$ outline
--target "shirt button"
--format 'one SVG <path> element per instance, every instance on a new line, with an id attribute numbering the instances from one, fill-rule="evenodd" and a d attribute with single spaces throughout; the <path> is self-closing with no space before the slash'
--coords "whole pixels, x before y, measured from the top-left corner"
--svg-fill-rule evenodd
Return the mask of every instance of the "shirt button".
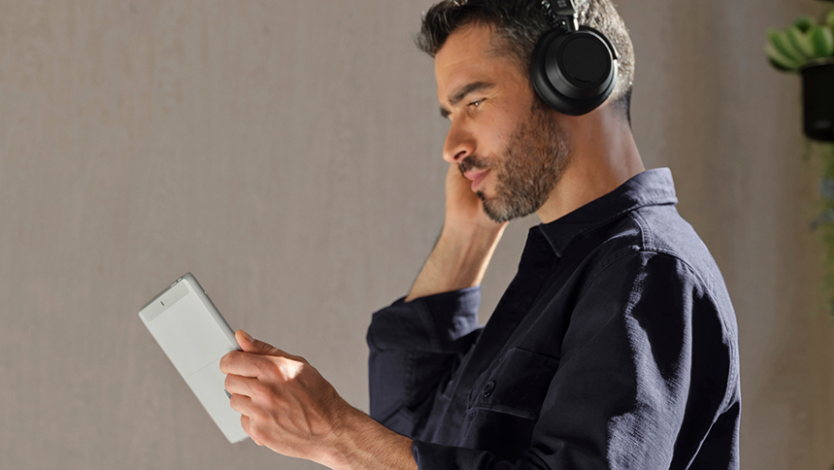
<path id="1" fill-rule="evenodd" d="M 495 387 L 495 382 L 493 381 L 489 381 L 485 386 L 482 392 L 482 396 L 485 398 L 489 397 L 492 393 Z"/>

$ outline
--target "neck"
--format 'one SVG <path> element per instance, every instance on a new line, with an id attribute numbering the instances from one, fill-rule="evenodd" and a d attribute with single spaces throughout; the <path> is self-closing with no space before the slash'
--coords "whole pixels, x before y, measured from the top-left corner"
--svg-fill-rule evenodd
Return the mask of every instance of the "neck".
<path id="1" fill-rule="evenodd" d="M 571 135 L 571 158 L 561 177 L 547 200 L 537 212 L 542 223 L 549 223 L 612 191 L 634 176 L 645 170 L 627 120 L 621 117 L 607 104 L 590 113 L 581 117 L 560 116 L 563 129 Z"/>

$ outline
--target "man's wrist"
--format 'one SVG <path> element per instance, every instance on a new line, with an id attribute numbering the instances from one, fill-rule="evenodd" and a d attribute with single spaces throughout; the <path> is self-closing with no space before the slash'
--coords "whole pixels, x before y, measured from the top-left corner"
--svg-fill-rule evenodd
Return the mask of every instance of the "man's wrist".
<path id="1" fill-rule="evenodd" d="M 419 297 L 473 287 L 480 284 L 484 276 L 486 269 L 503 232 L 504 227 L 487 230 L 465 225 L 445 225 L 435 247 L 405 300 L 407 302 Z"/>
<path id="2" fill-rule="evenodd" d="M 479 240 L 488 243 L 495 241 L 503 234 L 507 224 L 492 224 L 488 226 L 484 226 L 473 222 L 462 222 L 455 220 L 450 220 L 446 219 L 441 232 L 441 237 L 454 238 L 468 240 Z"/>
<path id="3" fill-rule="evenodd" d="M 417 470 L 417 465 L 412 452 L 413 441 L 386 428 L 361 411 L 351 407 L 341 420 L 341 424 L 334 434 L 332 443 L 328 447 L 325 460 L 321 463 L 335 470 Z"/>

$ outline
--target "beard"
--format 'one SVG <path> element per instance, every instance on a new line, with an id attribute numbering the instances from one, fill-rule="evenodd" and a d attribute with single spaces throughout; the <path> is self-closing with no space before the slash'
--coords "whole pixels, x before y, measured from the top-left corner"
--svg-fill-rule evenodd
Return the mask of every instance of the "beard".
<path id="1" fill-rule="evenodd" d="M 511 135 L 502 157 L 496 161 L 489 159 L 481 159 L 474 155 L 465 158 L 458 166 L 462 174 L 472 169 L 488 169 L 496 175 L 495 195 L 489 197 L 482 191 L 477 191 L 476 195 L 481 199 L 484 211 L 491 220 L 500 223 L 526 216 L 536 211 L 545 203 L 563 174 L 571 156 L 571 148 L 561 127 L 549 113 L 553 111 L 536 95 L 527 120 L 518 124 Z"/>

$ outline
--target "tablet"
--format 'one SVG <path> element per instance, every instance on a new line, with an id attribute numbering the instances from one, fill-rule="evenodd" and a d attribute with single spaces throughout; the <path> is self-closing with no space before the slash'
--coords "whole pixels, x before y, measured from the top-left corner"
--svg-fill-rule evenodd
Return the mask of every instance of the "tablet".
<path id="1" fill-rule="evenodd" d="M 225 389 L 225 375 L 220 371 L 219 362 L 224 355 L 233 350 L 240 350 L 233 331 L 211 301 L 192 273 L 187 273 L 143 307 L 138 314 L 151 334 L 216 424 L 231 443 L 242 441 L 248 437 L 240 424 L 241 414 L 230 407 L 230 395 Z"/>

